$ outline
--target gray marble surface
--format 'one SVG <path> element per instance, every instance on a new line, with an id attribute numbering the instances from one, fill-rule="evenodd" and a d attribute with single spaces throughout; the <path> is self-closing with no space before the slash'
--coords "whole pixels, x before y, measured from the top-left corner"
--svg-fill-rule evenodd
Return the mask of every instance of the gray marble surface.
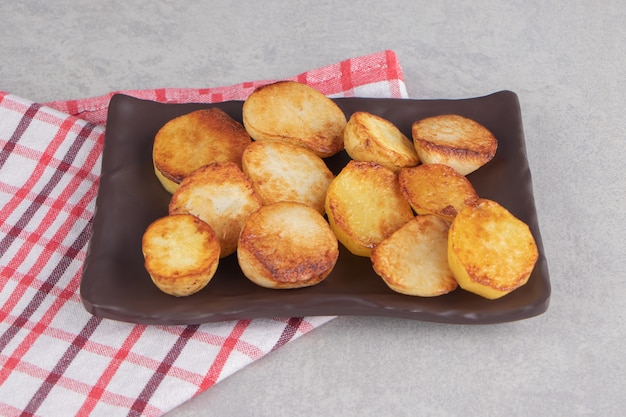
<path id="1" fill-rule="evenodd" d="M 620 0 L 598 2 L 574 1 L 372 1 L 335 2 L 326 0 L 249 2 L 203 1 L 124 1 L 78 2 L 63 0 L 0 3 L 0 89 L 37 101 L 95 96 L 115 90 L 166 87 L 211 87 L 258 79 L 285 77 L 351 57 L 391 48 L 398 54 L 411 98 L 465 98 L 509 88 L 519 94 L 541 231 L 552 279 L 552 302 L 546 314 L 520 322 L 483 326 L 446 325 L 375 317 L 341 317 L 264 357 L 168 414 L 172 416 L 401 416 L 406 415 L 443 416 L 533 416 L 624 415 L 626 408 L 626 268 L 625 221 L 626 157 L 626 46 L 626 3 Z"/>

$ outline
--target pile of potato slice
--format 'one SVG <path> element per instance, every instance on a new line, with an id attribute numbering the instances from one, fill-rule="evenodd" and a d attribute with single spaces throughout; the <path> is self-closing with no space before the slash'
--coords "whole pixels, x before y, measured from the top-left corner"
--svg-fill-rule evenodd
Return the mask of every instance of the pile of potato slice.
<path id="1" fill-rule="evenodd" d="M 158 223 L 183 214 L 195 216 L 215 230 L 213 238 L 220 244 L 219 258 L 236 253 L 244 275 L 257 284 L 269 288 L 296 288 L 319 284 L 330 274 L 339 256 L 339 242 L 356 256 L 369 257 L 376 272 L 392 290 L 403 294 L 426 297 L 443 295 L 459 287 L 489 299 L 500 298 L 526 283 L 538 258 L 537 246 L 528 226 L 495 201 L 482 199 L 465 176 L 489 162 L 497 151 L 497 140 L 489 130 L 473 120 L 457 115 L 441 115 L 414 121 L 411 140 L 386 119 L 366 112 L 356 112 L 348 119 L 334 102 L 309 85 L 283 80 L 256 89 L 242 105 L 242 125 L 213 110 L 199 110 L 168 122 L 156 136 L 153 154 L 155 173 L 165 188 L 173 194 L 168 215 Z M 185 275 L 196 275 L 201 256 L 167 277 L 153 267 L 152 257 L 169 256 L 162 264 L 190 254 L 181 238 L 160 236 L 167 250 L 146 252 L 144 247 L 153 247 L 153 237 L 146 233 L 143 244 L 147 270 L 160 288 L 172 288 L 171 282 L 185 282 Z M 351 159 L 335 177 L 328 168 L 324 159 L 345 150 Z M 215 271 L 208 270 L 203 285 L 194 285 L 193 291 L 164 291 L 174 295 L 189 295 L 207 285 Z M 158 279 L 165 279 L 170 285 L 158 285 Z M 210 128 L 198 127 L 199 121 L 204 121 Z"/>

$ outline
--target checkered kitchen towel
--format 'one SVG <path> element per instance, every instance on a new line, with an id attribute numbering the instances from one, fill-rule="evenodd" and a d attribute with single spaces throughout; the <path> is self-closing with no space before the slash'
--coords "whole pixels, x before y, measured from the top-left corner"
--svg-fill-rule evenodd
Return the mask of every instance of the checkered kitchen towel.
<path id="1" fill-rule="evenodd" d="M 156 326 L 134 325 L 91 316 L 82 306 L 78 292 L 82 264 L 85 259 L 98 184 L 107 107 L 113 93 L 101 97 L 39 104 L 0 91 L 0 416 L 136 415 L 159 416 L 170 410 L 269 352 L 327 322 L 333 317 L 279 318 L 243 320 L 188 326 Z M 313 70 L 291 78 L 311 85 L 329 96 L 407 97 L 406 89 L 397 56 L 391 51 L 382 51 Z M 164 102 L 210 102 L 244 99 L 257 87 L 271 81 L 265 80 L 218 88 L 196 89 L 166 89 L 121 92 L 140 98 Z"/>

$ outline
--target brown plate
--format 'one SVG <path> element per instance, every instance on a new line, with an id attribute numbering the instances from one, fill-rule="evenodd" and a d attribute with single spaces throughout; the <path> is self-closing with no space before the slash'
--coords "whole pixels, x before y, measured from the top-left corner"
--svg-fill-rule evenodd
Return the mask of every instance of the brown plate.
<path id="1" fill-rule="evenodd" d="M 83 271 L 80 292 L 84 307 L 94 315 L 122 321 L 145 324 L 194 324 L 244 318 L 345 315 L 389 316 L 435 322 L 484 324 L 518 320 L 542 314 L 548 308 L 550 293 L 548 270 L 538 226 L 518 98 L 512 91 L 502 91 L 483 97 L 458 100 L 433 100 L 342 98 L 335 100 L 348 117 L 355 111 L 367 111 L 390 120 L 410 138 L 412 121 L 437 114 L 456 113 L 476 120 L 492 131 L 499 141 L 498 152 L 491 162 L 468 176 L 480 196 L 497 201 L 530 226 L 538 245 L 540 255 L 534 271 L 526 285 L 498 300 L 488 300 L 459 289 L 449 294 L 433 298 L 412 297 L 392 292 L 374 272 L 369 259 L 353 256 L 342 247 L 336 267 L 326 280 L 313 287 L 289 290 L 274 290 L 262 288 L 247 280 L 238 267 L 236 254 L 221 260 L 215 277 L 201 292 L 185 298 L 176 298 L 160 292 L 153 284 L 144 268 L 141 241 L 144 230 L 156 218 L 166 215 L 170 196 L 154 176 L 151 153 L 153 139 L 158 129 L 170 119 L 197 109 L 218 106 L 241 122 L 242 101 L 211 104 L 163 104 L 115 94 L 110 103 L 102 161 L 102 171 L 91 240 Z M 337 174 L 349 159 L 342 153 L 326 160 L 333 171 Z"/>

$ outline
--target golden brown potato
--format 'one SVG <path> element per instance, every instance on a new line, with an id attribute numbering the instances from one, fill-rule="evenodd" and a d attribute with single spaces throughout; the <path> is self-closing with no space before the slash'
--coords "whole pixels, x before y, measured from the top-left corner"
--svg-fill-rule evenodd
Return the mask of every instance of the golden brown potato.
<path id="1" fill-rule="evenodd" d="M 343 111 L 330 99 L 312 87 L 305 84 L 292 81 L 281 81 L 257 88 L 244 102 L 242 112 L 244 126 L 252 138 L 256 140 L 280 140 L 304 147 L 321 157 L 326 157 L 336 154 L 343 149 L 343 131 L 347 122 Z"/>
<path id="2" fill-rule="evenodd" d="M 195 216 L 185 214 L 166 216 L 155 221 L 148 226 L 142 238 L 142 249 L 145 260 L 145 267 L 155 285 L 162 291 L 168 294 L 179 297 L 194 294 L 206 286 L 215 274 L 219 263 L 220 247 L 219 241 L 213 229 Z"/>
<path id="3" fill-rule="evenodd" d="M 373 248 L 399 228 L 414 217 L 410 205 L 401 194 L 396 173 L 390 169 L 373 162 L 350 161 L 331 183 L 327 191 L 325 207 L 329 222 L 339 241 L 351 252 L 356 255 L 369 257 Z"/>
<path id="4" fill-rule="evenodd" d="M 281 201 L 292 201 L 304 203 L 323 213 L 326 191 L 334 176 L 322 159 L 307 149 L 284 142 L 267 140 L 263 141 L 256 141 L 247 147 L 242 158 L 243 171 L 251 180 L 257 193 L 265 205 Z"/>
<path id="5" fill-rule="evenodd" d="M 479 197 L 469 180 L 454 169 L 446 165 L 440 164 L 424 164 L 415 167 L 403 168 L 399 173 L 399 182 L 401 191 L 417 214 L 434 214 L 446 220 L 451 222 L 460 210 L 468 206 L 475 204 Z"/>
<path id="6" fill-rule="evenodd" d="M 448 265 L 447 248 L 449 223 L 441 218 L 433 215 L 424 215 L 416 217 L 407 223 L 378 245 L 372 252 L 371 260 L 374 270 L 392 290 L 407 295 L 428 297 L 437 296 L 448 293 L 456 289 L 458 285 Z"/>
<path id="7" fill-rule="evenodd" d="M 241 159 L 244 148 L 251 143 L 251 139 L 242 124 L 233 119 L 219 108 L 212 108 L 194 111 L 178 117 L 166 123 L 156 134 L 153 146 L 153 162 L 156 176 L 168 192 L 173 193 L 185 177 L 198 168 L 213 162 L 233 162 L 241 167 Z"/>
<path id="8" fill-rule="evenodd" d="M 297 202 L 277 202 L 263 207 L 251 215 L 241 231 L 237 252 L 239 264 L 245 276 L 256 284 L 267 288 L 278 289 L 300 288 L 315 285 L 325 279 L 334 267 L 338 258 L 338 241 L 323 216 L 311 207 Z"/>
<path id="9" fill-rule="evenodd" d="M 467 207 L 456 216 L 450 227 L 448 243 L 448 259 L 450 267 L 460 287 L 489 299 L 499 298 L 526 284 L 538 258 L 538 250 L 534 239 L 528 226 L 499 204 L 491 200 L 481 199 L 476 205 Z"/>
<path id="10" fill-rule="evenodd" d="M 430 117 L 414 122 L 412 126 L 412 136 L 417 153 L 422 163 L 439 163 L 451 166 L 463 175 L 467 175 L 489 162 L 495 155 L 497 148 L 497 140 L 489 130 L 476 121 L 457 115 L 449 114 Z"/>
<path id="11" fill-rule="evenodd" d="M 420 162 L 415 148 L 412 141 L 408 138 L 391 122 L 383 118 L 367 112 L 354 112 L 349 120 L 344 131 L 344 142 L 345 150 L 352 159 L 359 161 L 369 161 L 378 163 L 395 171 L 403 167 L 415 166 Z"/>
<path id="12" fill-rule="evenodd" d="M 169 206 L 169 214 L 189 213 L 198 217 L 210 225 L 215 231 L 220 241 L 222 258 L 235 252 L 240 231 L 248 217 L 262 206 L 262 202 L 254 190 L 251 182 L 239 167 L 232 162 L 210 164 L 193 172 L 182 181 L 179 188 L 172 196 Z"/>

